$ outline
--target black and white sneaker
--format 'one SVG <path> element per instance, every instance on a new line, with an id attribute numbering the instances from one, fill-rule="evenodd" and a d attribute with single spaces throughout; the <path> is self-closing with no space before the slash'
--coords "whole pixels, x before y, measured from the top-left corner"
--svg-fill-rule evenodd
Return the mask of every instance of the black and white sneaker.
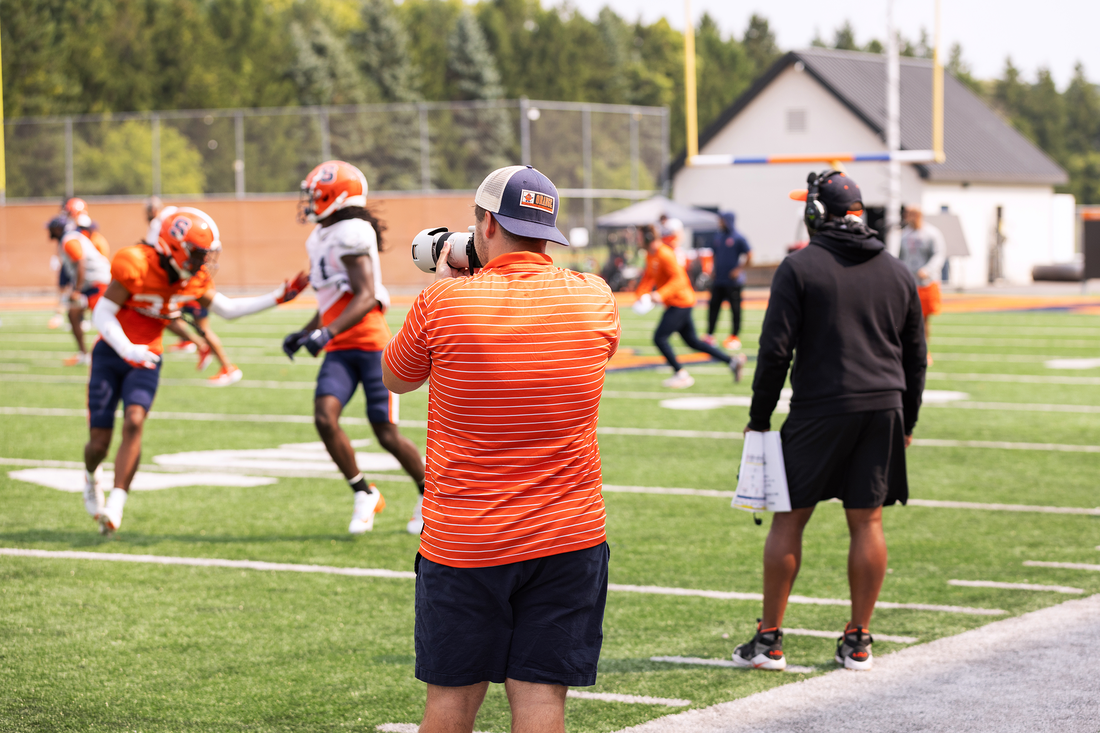
<path id="1" fill-rule="evenodd" d="M 779 628 L 761 629 L 758 619 L 757 631 L 752 640 L 737 647 L 732 656 L 732 660 L 736 666 L 740 667 L 780 671 L 786 669 L 786 660 L 782 650 L 782 643 L 783 633 Z"/>
<path id="2" fill-rule="evenodd" d="M 853 627 L 846 629 L 844 633 L 838 640 L 835 661 L 847 669 L 861 671 L 871 670 L 873 666 L 873 656 L 871 650 L 873 639 L 866 628 Z"/>

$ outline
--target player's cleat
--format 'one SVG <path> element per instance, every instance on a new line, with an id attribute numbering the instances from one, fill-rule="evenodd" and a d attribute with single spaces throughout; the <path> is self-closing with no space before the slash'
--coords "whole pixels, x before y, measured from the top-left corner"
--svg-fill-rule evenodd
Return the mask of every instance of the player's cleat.
<path id="1" fill-rule="evenodd" d="M 723 347 L 727 349 L 734 350 L 738 350 L 742 348 L 741 340 L 736 336 L 732 335 L 723 340 Z"/>
<path id="2" fill-rule="evenodd" d="M 123 509 L 128 495 L 126 491 L 115 487 L 110 493 L 104 507 L 97 518 L 100 534 L 105 535 L 113 534 L 120 528 L 123 514 Z"/>
<path id="3" fill-rule="evenodd" d="M 852 627 L 846 627 L 844 634 L 838 640 L 835 661 L 847 669 L 861 671 L 871 670 L 873 666 L 873 657 L 871 650 L 873 639 L 866 628 Z"/>
<path id="4" fill-rule="evenodd" d="M 98 519 L 104 507 L 104 493 L 102 489 L 99 485 L 102 473 L 102 467 L 97 467 L 94 472 L 90 474 L 85 470 L 85 483 L 83 491 L 83 498 L 86 510 L 93 519 Z"/>
<path id="5" fill-rule="evenodd" d="M 682 389 L 690 387 L 694 384 L 694 378 L 688 373 L 686 369 L 680 369 L 671 377 L 663 381 L 663 386 L 675 389 Z"/>
<path id="6" fill-rule="evenodd" d="M 222 368 L 218 374 L 208 380 L 212 386 L 228 386 L 240 381 L 243 377 L 243 372 L 238 368 L 231 364 Z"/>
<path id="7" fill-rule="evenodd" d="M 740 667 L 780 671 L 786 669 L 786 660 L 782 650 L 782 643 L 783 633 L 779 628 L 761 629 L 761 624 L 758 619 L 756 635 L 750 641 L 737 647 L 732 655 L 732 660 L 736 666 Z"/>
<path id="8" fill-rule="evenodd" d="M 422 514 L 423 494 L 418 499 L 412 517 L 407 524 L 406 529 L 409 534 L 420 535 L 423 529 L 424 525 Z"/>
<path id="9" fill-rule="evenodd" d="M 194 353 L 198 350 L 196 344 L 192 341 L 181 340 L 167 347 L 168 351 L 172 353 Z"/>
<path id="10" fill-rule="evenodd" d="M 702 337 L 702 341 L 707 344 L 713 346 L 717 344 L 716 338 L 711 334 L 707 334 Z"/>
<path id="11" fill-rule="evenodd" d="M 385 507 L 385 501 L 380 491 L 372 484 L 368 484 L 371 490 L 370 492 L 357 491 L 354 495 L 354 505 L 353 516 L 348 529 L 350 534 L 361 534 L 371 531 L 376 514 L 382 512 Z"/>
<path id="12" fill-rule="evenodd" d="M 91 356 L 87 353 L 79 353 L 62 361 L 65 367 L 81 366 L 88 366 L 91 362 Z"/>
<path id="13" fill-rule="evenodd" d="M 746 355 L 742 353 L 738 353 L 733 356 L 729 365 L 733 375 L 735 383 L 739 383 L 742 379 L 744 367 L 748 359 Z"/>
<path id="14" fill-rule="evenodd" d="M 198 348 L 198 361 L 196 367 L 198 371 L 203 371 L 208 367 L 212 360 L 214 355 L 212 349 L 208 344 L 205 344 Z"/>
<path id="15" fill-rule="evenodd" d="M 62 314 L 55 314 L 48 320 L 47 327 L 52 330 L 60 328 L 64 321 L 64 318 Z"/>

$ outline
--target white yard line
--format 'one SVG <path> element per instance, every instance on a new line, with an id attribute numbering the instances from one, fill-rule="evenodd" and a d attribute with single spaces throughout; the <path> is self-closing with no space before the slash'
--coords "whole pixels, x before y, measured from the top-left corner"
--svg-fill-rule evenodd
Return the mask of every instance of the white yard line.
<path id="1" fill-rule="evenodd" d="M 1084 594 L 1084 589 L 1065 586 L 1051 585 L 1040 585 L 1021 583 L 1012 583 L 993 581 L 958 580 L 954 579 L 947 581 L 948 585 L 966 587 L 977 587 L 1016 590 L 1055 592 L 1065 594 Z"/>
<path id="2" fill-rule="evenodd" d="M 1068 562 L 1023 561 L 1023 565 L 1030 567 L 1037 567 L 1067 569 L 1100 572 L 1100 564 L 1073 563 Z"/>
<path id="3" fill-rule="evenodd" d="M 355 568 L 212 558 L 191 558 L 187 557 L 75 551 L 63 551 L 11 548 L 0 548 L 0 556 L 29 557 L 47 559 L 95 560 L 184 566 L 217 567 L 273 571 L 282 571 L 399 579 L 415 579 L 414 572 L 364 568 Z M 681 596 L 695 596 L 726 600 L 762 600 L 761 594 L 615 584 L 609 584 L 608 589 L 612 591 Z M 918 604 L 908 604 L 878 601 L 878 607 L 980 615 L 1004 615 L 1006 611 L 994 609 Z M 813 598 L 793 595 L 789 599 L 789 603 L 817 605 L 850 605 L 849 600 Z"/>
<path id="4" fill-rule="evenodd" d="M 739 600 L 762 601 L 764 597 L 759 593 L 752 593 L 721 591 L 688 589 L 684 588 L 619 584 L 609 584 L 608 589 L 612 591 L 675 596 L 702 597 L 723 600 Z M 878 601 L 876 607 L 883 608 L 915 610 L 973 615 L 1005 615 L 1007 610 L 982 608 L 947 605 L 904 603 Z M 811 605 L 850 606 L 850 600 L 844 599 L 815 598 L 797 595 L 790 595 L 788 603 Z"/>
<path id="5" fill-rule="evenodd" d="M 566 692 L 568 698 L 635 704 L 658 705 L 670 707 L 681 707 L 691 705 L 691 700 L 632 695 L 615 693 L 600 693 L 571 689 Z"/>
<path id="6" fill-rule="evenodd" d="M 837 631 L 830 631 L 812 630 L 792 628 L 783 628 L 782 630 L 784 635 L 808 636 L 835 640 L 839 638 L 842 632 Z M 909 644 L 914 644 L 920 640 L 916 637 L 881 634 L 876 632 L 872 637 L 877 641 L 884 641 Z"/>
<path id="7" fill-rule="evenodd" d="M 711 659 L 695 657 L 673 656 L 654 656 L 649 658 L 649 661 L 679 664 L 724 667 L 728 668 L 747 669 L 738 666 L 730 660 L 726 659 Z M 788 673 L 803 674 L 813 673 L 816 669 L 810 666 L 788 665 L 784 671 Z"/>
<path id="8" fill-rule="evenodd" d="M 915 499 L 908 499 L 908 505 L 935 508 L 964 509 L 1034 513 L 1067 514 L 1100 516 L 1100 507 L 1094 508 L 1048 506 L 987 503 Z"/>
<path id="9" fill-rule="evenodd" d="M 987 382 L 1002 383 L 1047 384 L 1081 385 L 1096 386 L 1100 385 L 1100 377 L 1084 377 L 1039 375 L 1007 374 L 960 373 L 938 372 L 928 372 L 925 379 L 939 381 Z"/>
<path id="10" fill-rule="evenodd" d="M 93 560 L 170 565 L 246 569 L 262 571 L 283 571 L 305 573 L 314 573 L 362 577 L 373 577 L 395 579 L 415 579 L 415 573 L 382 569 L 355 568 L 240 560 L 234 560 L 211 558 L 194 558 L 169 556 L 71 551 L 57 551 L 11 548 L 0 548 L 0 556 L 10 556 L 52 559 Z"/>

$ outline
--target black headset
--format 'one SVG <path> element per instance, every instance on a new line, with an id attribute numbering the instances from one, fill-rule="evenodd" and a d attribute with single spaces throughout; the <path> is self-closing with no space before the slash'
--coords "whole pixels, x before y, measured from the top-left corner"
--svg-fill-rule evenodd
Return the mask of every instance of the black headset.
<path id="1" fill-rule="evenodd" d="M 825 221 L 827 217 L 827 210 L 819 199 L 819 192 L 821 184 L 834 174 L 840 174 L 831 168 L 820 174 L 812 172 L 807 176 L 807 191 L 806 204 L 804 212 L 804 221 L 807 228 L 811 233 L 820 227 Z"/>

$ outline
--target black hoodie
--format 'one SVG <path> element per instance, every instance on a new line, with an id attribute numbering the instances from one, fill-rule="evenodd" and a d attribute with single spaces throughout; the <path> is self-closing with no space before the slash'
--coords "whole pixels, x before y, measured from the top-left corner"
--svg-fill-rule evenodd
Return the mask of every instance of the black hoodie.
<path id="1" fill-rule="evenodd" d="M 910 434 L 917 421 L 925 379 L 927 353 L 920 302 L 913 277 L 900 261 L 884 252 L 884 247 L 861 222 L 852 218 L 827 223 L 811 237 L 809 246 L 787 257 L 776 270 L 760 339 L 749 426 L 753 430 L 767 430 L 793 356 L 791 418 L 809 418 L 866 411 L 903 408 L 905 433 Z"/>

